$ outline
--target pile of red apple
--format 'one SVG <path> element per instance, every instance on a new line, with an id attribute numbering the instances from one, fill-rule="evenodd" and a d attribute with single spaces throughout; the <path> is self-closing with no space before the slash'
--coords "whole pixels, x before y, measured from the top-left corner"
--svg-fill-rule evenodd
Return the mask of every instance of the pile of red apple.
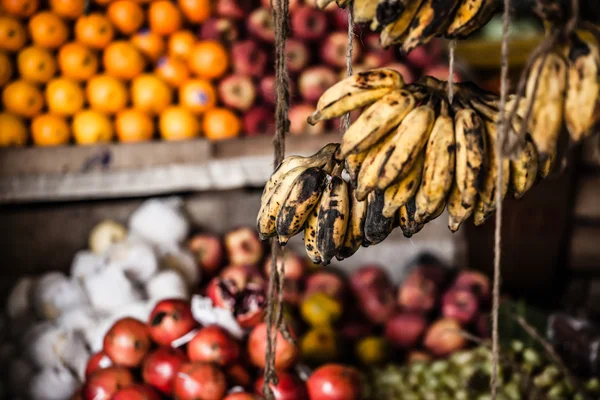
<path id="1" fill-rule="evenodd" d="M 241 0 L 217 1 L 215 17 L 202 24 L 198 35 L 203 39 L 217 39 L 228 45 L 230 49 L 233 74 L 223 79 L 218 86 L 219 99 L 225 106 L 239 111 L 242 115 L 243 131 L 249 136 L 271 132 L 275 99 L 273 61 L 275 34 L 270 8 L 270 0 L 253 1 Z M 291 134 L 320 134 L 330 127 L 324 124 L 309 126 L 306 122 L 307 116 L 312 113 L 318 99 L 324 91 L 338 81 L 345 74 L 347 39 L 347 12 L 333 5 L 325 11 L 316 8 L 314 0 L 291 0 L 290 5 L 290 15 L 291 35 L 287 42 L 287 67 L 291 77 L 292 91 L 292 106 L 289 114 Z M 447 80 L 448 68 L 442 57 L 441 47 L 437 41 L 417 49 L 405 58 L 401 57 L 395 48 L 382 49 L 379 44 L 379 35 L 357 27 L 355 31 L 353 62 L 355 71 L 388 66 L 399 70 L 408 82 L 422 73 Z"/>

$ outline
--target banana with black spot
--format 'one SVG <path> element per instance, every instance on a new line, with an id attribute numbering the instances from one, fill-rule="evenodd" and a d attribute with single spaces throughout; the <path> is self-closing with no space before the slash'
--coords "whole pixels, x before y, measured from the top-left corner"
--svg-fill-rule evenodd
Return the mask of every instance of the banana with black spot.
<path id="1" fill-rule="evenodd" d="M 377 3 L 375 17 L 372 21 L 371 28 L 374 32 L 394 22 L 402 15 L 413 0 L 379 0 L 378 2 L 374 1 L 373 2 Z"/>
<path id="2" fill-rule="evenodd" d="M 393 44 L 401 42 L 407 34 L 409 28 L 421 5 L 426 0 L 409 0 L 404 8 L 393 22 L 386 24 L 381 23 L 380 26 L 384 26 L 380 36 L 380 45 L 385 48 Z"/>
<path id="3" fill-rule="evenodd" d="M 513 191 L 513 196 L 516 200 L 522 198 L 527 191 L 531 189 L 536 181 L 538 173 L 538 158 L 536 148 L 531 138 L 527 133 L 526 137 L 525 144 L 519 157 L 515 160 L 511 160 L 510 165 L 511 168 L 510 173 L 511 186 Z"/>
<path id="4" fill-rule="evenodd" d="M 416 210 L 416 203 L 414 197 L 404 205 L 400 208 L 398 212 L 399 220 L 399 225 L 405 237 L 410 238 L 415 234 L 422 230 L 425 224 L 417 222 L 415 218 Z"/>
<path id="5" fill-rule="evenodd" d="M 400 179 L 395 183 L 388 187 L 384 192 L 384 206 L 382 212 L 383 216 L 387 218 L 391 218 L 396 214 L 397 210 L 415 196 L 415 194 L 419 188 L 422 181 L 423 168 L 425 159 L 425 155 L 420 152 L 416 162 L 406 176 Z"/>
<path id="6" fill-rule="evenodd" d="M 378 172 L 385 160 L 385 155 L 382 151 L 383 148 L 391 146 L 395 137 L 393 132 L 375 145 L 367 152 L 366 156 L 362 162 L 360 168 L 356 182 L 356 188 L 355 195 L 360 201 L 365 200 L 370 192 L 375 189 L 378 176 Z"/>
<path id="7" fill-rule="evenodd" d="M 355 196 L 353 190 L 351 190 L 349 195 L 351 204 L 350 213 L 350 218 L 343 244 L 336 257 L 339 261 L 352 256 L 360 247 L 363 244 L 365 233 L 364 229 L 367 212 L 367 201 L 358 201 Z"/>
<path id="8" fill-rule="evenodd" d="M 452 188 L 448 197 L 447 204 L 447 208 L 449 217 L 448 226 L 452 232 L 456 232 L 460 227 L 460 225 L 472 215 L 474 208 L 474 204 L 466 206 L 464 204 L 463 197 L 461 192 L 455 183 Z"/>
<path id="9" fill-rule="evenodd" d="M 366 220 L 365 218 L 364 233 L 367 242 L 374 245 L 379 243 L 385 239 L 393 229 L 395 217 L 387 218 L 383 216 L 382 212 L 384 205 L 384 194 L 379 191 L 374 191 L 368 194 L 367 203 Z"/>
<path id="10" fill-rule="evenodd" d="M 305 224 L 304 231 L 304 244 L 307 255 L 313 263 L 318 264 L 322 262 L 321 254 L 318 250 L 316 243 L 316 235 L 319 221 L 318 217 L 319 211 L 319 206 L 317 205 L 310 214 Z"/>
<path id="11" fill-rule="evenodd" d="M 452 21 L 446 30 L 445 36 L 448 38 L 455 38 L 464 39 L 476 30 L 487 24 L 492 17 L 497 8 L 498 4 L 495 0 L 462 0 L 459 5 L 453 18 Z"/>
<path id="12" fill-rule="evenodd" d="M 377 6 L 377 1 L 373 0 L 352 0 L 353 12 L 353 21 L 356 23 L 364 23 L 371 22 L 375 18 Z"/>
<path id="13" fill-rule="evenodd" d="M 345 159 L 345 168 L 348 173 L 351 182 L 354 188 L 356 187 L 360 170 L 362 165 L 366 158 L 369 151 L 365 151 L 357 154 L 352 154 L 348 155 Z"/>
<path id="14" fill-rule="evenodd" d="M 348 188 L 348 184 L 334 170 L 333 175 L 327 176 L 327 183 L 320 202 L 318 214 L 318 226 L 316 234 L 316 245 L 323 263 L 327 265 L 334 256 L 338 254 L 344 243 L 345 236 L 348 225 L 350 209 L 350 201 Z"/>

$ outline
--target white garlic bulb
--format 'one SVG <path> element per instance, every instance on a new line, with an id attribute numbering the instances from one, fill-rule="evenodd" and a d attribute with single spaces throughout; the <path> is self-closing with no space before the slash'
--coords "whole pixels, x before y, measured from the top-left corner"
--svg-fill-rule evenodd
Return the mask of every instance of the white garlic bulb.
<path id="1" fill-rule="evenodd" d="M 101 254 L 114 244 L 119 242 L 125 239 L 127 235 L 127 230 L 125 226 L 113 220 L 104 220 L 97 224 L 90 233 L 89 238 L 89 247 L 95 254 Z"/>
<path id="2" fill-rule="evenodd" d="M 189 229 L 189 225 L 181 209 L 183 204 L 180 199 L 174 198 L 168 199 L 150 199 L 141 204 L 132 214 L 129 221 L 129 230 L 133 233 L 140 236 L 154 245 L 181 243 L 187 237 Z"/>
<path id="3" fill-rule="evenodd" d="M 31 380 L 29 393 L 31 400 L 64 400 L 70 398 L 77 389 L 79 383 L 77 379 L 73 376 L 69 370 L 63 367 L 57 366 L 55 367 L 48 367 L 41 370 L 33 376 Z"/>
<path id="4" fill-rule="evenodd" d="M 165 270 L 154 276 L 146 285 L 146 292 L 149 298 L 154 301 L 158 301 L 171 298 L 182 299 L 189 299 L 189 292 L 188 285 L 179 272 L 172 270 Z"/>
<path id="5" fill-rule="evenodd" d="M 128 278 L 137 283 L 144 284 L 158 271 L 158 261 L 156 256 L 152 247 L 141 240 L 132 237 L 109 248 L 106 253 L 106 257 L 110 267 L 118 268 L 123 270 Z"/>
<path id="6" fill-rule="evenodd" d="M 33 307 L 32 304 L 32 289 L 36 279 L 29 277 L 23 277 L 16 283 L 8 297 L 6 304 L 6 313 L 9 318 L 13 319 L 31 312 Z"/>
<path id="7" fill-rule="evenodd" d="M 116 268 L 107 268 L 100 273 L 83 279 L 83 285 L 88 298 L 95 310 L 102 312 L 111 312 L 119 307 L 132 303 L 141 299 L 142 295 L 140 292 L 126 276 L 123 270 Z"/>

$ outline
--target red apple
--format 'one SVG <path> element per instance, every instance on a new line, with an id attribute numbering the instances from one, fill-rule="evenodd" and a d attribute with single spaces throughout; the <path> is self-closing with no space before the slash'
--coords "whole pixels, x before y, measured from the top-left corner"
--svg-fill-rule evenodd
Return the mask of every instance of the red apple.
<path id="1" fill-rule="evenodd" d="M 227 389 L 226 379 L 224 373 L 214 364 L 199 362 L 190 362 L 182 365 L 178 371 L 174 383 L 174 391 L 175 397 L 179 400 L 219 400 L 223 398 Z"/>
<path id="2" fill-rule="evenodd" d="M 215 3 L 215 11 L 218 16 L 223 17 L 239 20 L 245 18 L 247 14 L 247 10 L 243 8 L 238 0 L 220 0 Z"/>
<path id="3" fill-rule="evenodd" d="M 347 32 L 348 28 L 348 9 L 340 9 L 333 1 L 325 10 L 329 10 L 328 15 L 331 17 L 332 23 L 336 29 L 342 31 Z"/>
<path id="4" fill-rule="evenodd" d="M 194 255 L 195 259 L 205 276 L 212 276 L 216 274 L 223 263 L 224 257 L 224 249 L 221 240 L 221 238 L 216 235 L 208 233 L 204 233 L 202 234 L 197 234 L 190 238 L 187 244 L 188 250 Z"/>
<path id="5" fill-rule="evenodd" d="M 350 285 L 355 294 L 367 288 L 375 286 L 391 286 L 388 274 L 380 265 L 366 265 L 352 272 L 350 276 Z"/>
<path id="6" fill-rule="evenodd" d="M 319 135 L 324 133 L 326 125 L 324 124 L 320 124 L 312 125 L 308 124 L 307 119 L 315 110 L 315 106 L 305 103 L 297 104 L 291 107 L 289 111 L 290 130 L 290 134 L 295 135 L 302 135 L 306 134 L 311 135 Z"/>
<path id="7" fill-rule="evenodd" d="M 405 82 L 406 83 L 412 83 L 414 80 L 414 76 L 411 70 L 406 64 L 398 62 L 388 64 L 384 67 L 393 69 L 397 71 L 402 75 Z"/>
<path id="8" fill-rule="evenodd" d="M 121 388 L 124 388 L 132 384 L 134 380 L 132 373 L 127 368 L 121 367 L 111 367 L 99 370 L 92 374 L 86 381 L 83 388 L 83 396 L 85 400 L 110 400 L 115 393 Z"/>
<path id="9" fill-rule="evenodd" d="M 463 289 L 470 291 L 479 298 L 479 300 L 485 303 L 489 301 L 491 294 L 491 286 L 489 278 L 484 274 L 477 271 L 470 270 L 466 271 L 461 271 L 455 281 L 453 285 L 454 288 Z"/>
<path id="10" fill-rule="evenodd" d="M 454 319 L 448 318 L 444 318 L 438 320 L 431 325 L 426 332 L 423 344 L 433 354 L 440 357 L 446 356 L 465 347 L 467 343 L 465 338 L 461 333 L 461 326 L 459 322 Z"/>
<path id="11" fill-rule="evenodd" d="M 256 106 L 244 114 L 242 119 L 243 131 L 246 136 L 253 136 L 266 134 L 269 135 L 274 131 L 274 113 L 269 108 L 262 106 Z"/>
<path id="12" fill-rule="evenodd" d="M 113 365 L 112 360 L 104 352 L 100 351 L 92 355 L 89 359 L 86 367 L 85 374 L 86 378 L 90 376 L 98 370 L 107 368 Z"/>
<path id="13" fill-rule="evenodd" d="M 279 381 L 277 385 L 269 384 L 274 396 L 274 400 L 293 400 L 308 399 L 305 383 L 295 376 L 289 373 L 278 371 L 277 376 Z M 264 382 L 264 377 L 262 376 L 255 382 L 255 393 L 259 396 L 263 395 L 262 389 Z"/>
<path id="14" fill-rule="evenodd" d="M 466 325 L 472 322 L 475 318 L 479 310 L 479 305 L 476 296 L 470 291 L 462 289 L 452 289 L 445 293 L 442 299 L 442 314 L 444 317 L 453 318 L 460 322 L 461 324 Z"/>
<path id="15" fill-rule="evenodd" d="M 409 349 L 415 347 L 427 327 L 427 322 L 424 317 L 418 314 L 406 313 L 397 313 L 388 320 L 385 326 L 385 335 L 392 345 L 401 349 Z"/>
<path id="16" fill-rule="evenodd" d="M 301 258 L 295 253 L 289 249 L 285 249 L 283 253 L 284 275 L 287 278 L 297 280 L 301 279 L 305 274 L 306 266 L 302 258 Z M 270 276 L 270 271 L 272 258 L 270 254 L 265 261 L 264 266 L 264 270 L 267 277 Z M 281 264 L 281 258 L 278 258 L 278 264 Z"/>
<path id="17" fill-rule="evenodd" d="M 239 363 L 227 367 L 225 371 L 228 383 L 232 386 L 240 386 L 245 388 L 249 388 L 253 380 L 248 369 L 245 365 Z"/>
<path id="18" fill-rule="evenodd" d="M 267 61 L 267 55 L 263 49 L 261 49 L 257 43 L 251 40 L 246 40 L 237 42 L 232 45 L 231 52 L 233 62 L 233 66 L 235 73 L 243 75 L 249 75 L 257 77 L 261 77 L 265 72 Z"/>
<path id="19" fill-rule="evenodd" d="M 229 365 L 237 360 L 240 353 L 238 344 L 234 338 L 225 330 L 218 326 L 214 325 L 202 328 L 198 332 L 191 340 L 188 344 L 187 349 L 188 358 L 192 361 L 199 361 L 215 363 L 221 366 Z"/>
<path id="20" fill-rule="evenodd" d="M 335 32 L 328 35 L 325 40 L 320 49 L 320 55 L 322 60 L 326 63 L 337 68 L 342 68 L 346 66 L 346 57 L 348 46 L 348 40 L 347 33 L 343 32 Z M 356 62 L 360 58 L 361 48 L 357 40 L 353 37 L 354 46 L 353 44 L 352 62 Z"/>
<path id="21" fill-rule="evenodd" d="M 214 40 L 226 43 L 231 43 L 238 39 L 239 33 L 237 26 L 232 20 L 225 18 L 211 18 L 200 25 L 199 37 L 203 40 Z"/>
<path id="22" fill-rule="evenodd" d="M 275 32 L 274 21 L 270 10 L 261 7 L 256 9 L 248 16 L 247 25 L 248 31 L 252 36 L 268 43 L 273 43 L 275 39 Z"/>
<path id="23" fill-rule="evenodd" d="M 257 400 L 257 398 L 253 395 L 249 393 L 245 392 L 237 392 L 228 395 L 222 400 Z"/>
<path id="24" fill-rule="evenodd" d="M 317 40 L 322 38 L 327 32 L 327 19 L 325 13 L 322 12 L 314 8 L 307 6 L 301 6 L 296 9 L 291 18 L 291 27 L 294 36 L 300 39 L 307 40 Z"/>
<path id="25" fill-rule="evenodd" d="M 148 331 L 153 340 L 158 344 L 167 346 L 177 339 L 185 335 L 195 328 L 197 324 L 191 311 L 191 307 L 188 301 L 177 299 L 165 299 L 157 303 L 150 314 L 148 322 Z"/>
<path id="26" fill-rule="evenodd" d="M 450 71 L 447 65 L 435 65 L 424 70 L 423 75 L 432 76 L 440 80 L 446 81 L 448 80 Z M 454 82 L 460 82 L 461 80 L 460 74 L 455 70 L 454 73 Z"/>
<path id="27" fill-rule="evenodd" d="M 307 101 L 312 103 L 316 103 L 324 92 L 337 82 L 337 76 L 333 70 L 324 66 L 309 67 L 301 73 L 298 84 L 301 96 Z"/>
<path id="28" fill-rule="evenodd" d="M 238 74 L 234 75 L 230 75 L 219 82 L 218 87 L 218 93 L 221 100 L 225 106 L 242 111 L 248 110 L 254 103 L 256 96 L 256 88 L 251 78 L 247 76 Z"/>
<path id="29" fill-rule="evenodd" d="M 264 368 L 266 364 L 265 358 L 267 346 L 267 324 L 263 322 L 255 327 L 250 334 L 248 340 L 247 349 L 251 363 L 258 368 Z M 275 353 L 275 368 L 279 370 L 286 370 L 293 366 L 299 355 L 299 349 L 295 344 L 287 340 L 279 330 L 277 334 Z"/>
<path id="30" fill-rule="evenodd" d="M 103 352 L 108 355 L 115 364 L 131 368 L 139 366 L 149 350 L 151 344 L 148 329 L 144 323 L 134 318 L 127 317 L 119 320 L 111 327 L 104 337 L 103 346 Z"/>
<path id="31" fill-rule="evenodd" d="M 142 377 L 144 382 L 154 387 L 165 395 L 171 395 L 173 390 L 173 385 L 176 373 L 181 366 L 189 360 L 183 351 L 170 347 L 161 347 L 148 355 L 144 361 L 142 367 Z"/>
<path id="32" fill-rule="evenodd" d="M 333 298 L 342 301 L 345 295 L 346 285 L 343 279 L 338 274 L 327 271 L 319 271 L 308 276 L 305 283 L 305 289 L 304 298 L 308 298 L 315 293 L 324 293 Z"/>
<path id="33" fill-rule="evenodd" d="M 240 227 L 230 231 L 225 235 L 224 242 L 229 261 L 233 265 L 257 265 L 259 261 L 263 258 L 264 252 L 263 244 L 259 239 L 255 229 L 250 227 Z"/>
<path id="34" fill-rule="evenodd" d="M 310 55 L 309 51 L 307 47 L 303 41 L 291 38 L 287 40 L 286 45 L 286 52 L 287 66 L 289 71 L 293 73 L 297 73 L 303 71 L 310 61 Z"/>
<path id="35" fill-rule="evenodd" d="M 110 400 L 160 400 L 160 396 L 150 386 L 139 384 L 134 384 L 118 391 L 114 395 Z"/>
<path id="36" fill-rule="evenodd" d="M 289 3 L 288 8 L 290 13 L 296 12 L 295 11 L 301 3 L 301 0 L 290 0 Z M 271 0 L 261 0 L 261 2 L 262 6 L 270 10 L 271 8 Z M 277 4 L 277 0 L 274 0 L 274 3 Z"/>
<path id="37" fill-rule="evenodd" d="M 383 323 L 392 315 L 396 307 L 394 299 L 394 289 L 388 276 L 384 269 L 375 265 L 363 267 L 355 271 L 351 276 L 350 283 L 358 302 L 358 306 L 368 320 L 374 323 Z"/>
<path id="38" fill-rule="evenodd" d="M 356 369 L 346 366 L 338 364 L 327 364 L 316 369 L 306 382 L 309 394 L 308 398 L 316 400 L 324 400 L 329 399 L 342 400 L 358 400 L 362 399 L 362 379 L 360 374 Z"/>
<path id="39" fill-rule="evenodd" d="M 436 303 L 437 295 L 437 285 L 433 280 L 426 277 L 423 274 L 413 271 L 401 285 L 398 292 L 398 304 L 402 309 L 406 311 L 427 313 L 433 309 Z"/>

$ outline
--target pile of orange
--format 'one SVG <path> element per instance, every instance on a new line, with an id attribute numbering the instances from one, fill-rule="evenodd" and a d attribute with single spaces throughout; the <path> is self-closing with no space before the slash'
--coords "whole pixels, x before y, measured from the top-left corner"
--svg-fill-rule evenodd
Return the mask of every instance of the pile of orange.
<path id="1" fill-rule="evenodd" d="M 115 136 L 121 142 L 138 142 L 152 139 L 157 131 L 164 140 L 181 140 L 203 135 L 213 141 L 237 136 L 242 128 L 239 119 L 232 111 L 217 106 L 214 81 L 229 71 L 229 55 L 223 45 L 213 41 L 200 41 L 193 32 L 197 25 L 211 17 L 211 0 L 94 0 L 86 7 L 86 0 L 0 0 L 0 84 L 2 107 L 0 114 L 0 146 L 23 146 L 30 141 L 39 146 L 63 145 L 74 141 L 80 144 L 111 142 Z"/>

